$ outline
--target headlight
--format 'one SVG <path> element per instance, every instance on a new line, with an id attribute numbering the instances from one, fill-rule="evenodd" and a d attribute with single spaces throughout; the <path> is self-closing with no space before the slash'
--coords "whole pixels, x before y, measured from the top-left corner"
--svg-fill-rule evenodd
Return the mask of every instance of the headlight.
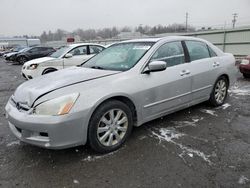
<path id="1" fill-rule="evenodd" d="M 245 59 L 244 58 L 241 62 L 242 65 L 246 65 L 250 64 L 250 60 Z"/>
<path id="2" fill-rule="evenodd" d="M 34 108 L 33 114 L 42 115 L 50 115 L 54 116 L 68 114 L 71 109 L 76 101 L 79 95 L 79 93 L 74 93 L 67 95 L 52 99 L 39 104 Z"/>
<path id="3" fill-rule="evenodd" d="M 32 64 L 28 66 L 27 67 L 28 70 L 33 70 L 37 68 L 38 66 L 38 64 Z"/>

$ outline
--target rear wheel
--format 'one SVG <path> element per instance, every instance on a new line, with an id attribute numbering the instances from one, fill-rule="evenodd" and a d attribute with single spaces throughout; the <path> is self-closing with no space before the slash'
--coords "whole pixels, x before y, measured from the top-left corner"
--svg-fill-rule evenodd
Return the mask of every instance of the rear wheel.
<path id="1" fill-rule="evenodd" d="M 244 78 L 250 78 L 250 74 L 247 74 L 243 73 Z"/>
<path id="2" fill-rule="evenodd" d="M 20 56 L 17 61 L 21 64 L 23 65 L 24 63 L 28 61 L 28 59 L 24 56 Z"/>
<path id="3" fill-rule="evenodd" d="M 96 151 L 101 153 L 105 153 L 113 151 L 121 147 L 128 137 L 132 131 L 133 123 L 132 113 L 129 107 L 125 104 L 121 102 L 116 100 L 112 100 L 104 103 L 99 107 L 97 109 L 94 113 L 89 123 L 88 138 L 89 143 L 92 149 Z"/>
<path id="4" fill-rule="evenodd" d="M 220 77 L 219 77 L 216 82 L 214 86 L 213 90 L 210 96 L 209 102 L 214 106 L 219 106 L 223 104 L 224 104 L 225 101 L 227 96 L 229 84 L 227 78 L 224 76 Z"/>

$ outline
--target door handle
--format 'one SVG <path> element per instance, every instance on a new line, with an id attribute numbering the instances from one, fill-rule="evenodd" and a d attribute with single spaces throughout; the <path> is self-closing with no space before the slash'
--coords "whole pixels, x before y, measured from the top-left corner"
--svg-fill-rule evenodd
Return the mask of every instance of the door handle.
<path id="1" fill-rule="evenodd" d="M 217 67 L 221 65 L 220 64 L 219 62 L 214 62 L 213 65 L 213 67 Z"/>
<path id="2" fill-rule="evenodd" d="M 182 76 L 191 74 L 190 73 L 190 71 L 188 70 L 184 70 L 180 72 L 181 77 Z"/>

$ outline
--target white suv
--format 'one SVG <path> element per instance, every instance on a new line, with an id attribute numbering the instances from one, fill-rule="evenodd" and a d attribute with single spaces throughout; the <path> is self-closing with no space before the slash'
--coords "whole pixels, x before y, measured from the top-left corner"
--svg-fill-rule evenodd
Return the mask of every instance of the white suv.
<path id="1" fill-rule="evenodd" d="M 25 63 L 22 68 L 22 74 L 26 79 L 30 79 L 52 72 L 72 66 L 80 65 L 95 55 L 102 51 L 105 47 L 99 44 L 83 43 L 80 43 L 76 44 L 72 44 L 61 48 L 49 56 L 32 60 Z"/>

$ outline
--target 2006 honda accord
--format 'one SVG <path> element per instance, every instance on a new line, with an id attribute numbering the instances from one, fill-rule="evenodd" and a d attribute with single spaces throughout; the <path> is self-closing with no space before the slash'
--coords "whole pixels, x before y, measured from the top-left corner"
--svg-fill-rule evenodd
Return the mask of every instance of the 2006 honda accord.
<path id="1" fill-rule="evenodd" d="M 113 45 L 89 60 L 81 66 L 70 68 L 43 76 L 26 82 L 19 86 L 9 100 L 6 106 L 6 113 L 11 131 L 21 140 L 28 143 L 43 147 L 55 149 L 70 147 L 78 145 L 83 145 L 88 142 L 91 147 L 98 152 L 108 152 L 118 149 L 123 144 L 130 134 L 133 126 L 139 126 L 146 122 L 176 111 L 207 100 L 214 106 L 222 105 L 226 98 L 229 85 L 234 79 L 236 69 L 233 55 L 224 53 L 219 49 L 207 41 L 195 38 L 185 37 L 167 37 L 159 39 L 143 39 L 121 42 Z"/>

